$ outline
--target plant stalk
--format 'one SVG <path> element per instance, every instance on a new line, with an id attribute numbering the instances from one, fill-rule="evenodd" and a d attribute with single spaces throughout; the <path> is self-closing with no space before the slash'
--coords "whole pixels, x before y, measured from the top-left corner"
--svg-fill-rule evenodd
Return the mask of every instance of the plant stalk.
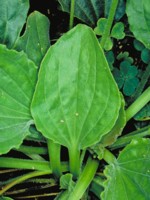
<path id="1" fill-rule="evenodd" d="M 49 173 L 52 173 L 52 171 L 49 165 L 49 162 L 45 161 L 36 161 L 24 159 L 12 158 L 4 157 L 0 157 L 0 168 L 9 168 L 26 169 L 34 170 L 45 171 L 49 171 Z M 62 162 L 61 169 L 61 171 L 68 171 L 68 163 L 64 162 Z"/>
<path id="2" fill-rule="evenodd" d="M 116 158 L 108 149 L 104 148 L 103 159 L 109 164 L 111 164 L 115 162 L 116 160 Z"/>
<path id="3" fill-rule="evenodd" d="M 150 101 L 150 86 L 134 101 L 127 109 L 126 112 L 126 121 L 128 121 L 137 113 Z"/>
<path id="4" fill-rule="evenodd" d="M 101 43 L 102 48 L 104 48 L 105 44 L 106 41 L 110 34 L 110 32 L 113 22 L 115 16 L 116 8 L 117 10 L 118 0 L 112 0 L 112 2 L 109 13 L 108 18 L 108 20 L 103 34 L 101 40 L 100 45 Z"/>
<path id="5" fill-rule="evenodd" d="M 80 169 L 80 162 L 81 164 L 80 157 L 80 152 L 77 147 L 72 146 L 69 150 L 69 165 L 70 171 L 73 175 L 73 178 L 76 179 L 77 179 L 78 175 L 79 177 Z"/>
<path id="6" fill-rule="evenodd" d="M 73 28 L 74 20 L 74 16 L 75 4 L 75 0 L 71 0 L 70 13 L 70 18 L 69 25 L 69 29 L 72 29 Z"/>
<path id="7" fill-rule="evenodd" d="M 57 178 L 58 178 L 62 175 L 61 166 L 61 157 L 60 159 L 61 153 L 61 145 L 55 143 L 51 140 L 48 139 L 47 141 L 48 147 L 48 151 L 50 160 L 50 164 L 52 171 Z"/>
<path id="8" fill-rule="evenodd" d="M 50 173 L 50 171 L 35 171 L 37 172 L 32 172 L 19 177 L 20 178 L 18 178 L 5 186 L 0 190 L 0 195 L 1 195 L 9 189 L 16 185 L 17 184 L 18 184 L 28 179 L 39 176 L 46 175 Z"/>
<path id="9" fill-rule="evenodd" d="M 85 192 L 88 187 L 92 181 L 95 175 L 98 168 L 99 162 L 96 160 L 91 159 L 93 158 L 88 158 L 87 164 L 86 165 L 83 171 L 79 177 L 79 178 L 75 186 L 75 187 L 69 196 L 68 200 L 77 200 L 81 199 Z"/>

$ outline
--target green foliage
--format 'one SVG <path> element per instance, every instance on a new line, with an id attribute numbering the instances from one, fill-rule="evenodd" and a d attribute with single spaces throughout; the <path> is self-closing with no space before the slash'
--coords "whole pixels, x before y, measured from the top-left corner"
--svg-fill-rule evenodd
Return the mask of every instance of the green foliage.
<path id="1" fill-rule="evenodd" d="M 26 20 L 27 13 L 29 8 L 29 0 L 19 0 L 21 1 L 15 0 L 1 0 L 0 3 L 0 43 L 2 44 L 6 44 L 8 48 L 10 48 L 14 47 L 15 43 L 19 36 L 23 26 Z"/>
<path id="2" fill-rule="evenodd" d="M 111 32 L 105 43 L 104 49 L 107 51 L 111 50 L 113 46 L 113 40 L 111 38 L 119 39 L 123 39 L 125 36 L 124 30 L 124 26 L 122 22 L 117 22 L 112 28 Z M 108 19 L 104 18 L 100 18 L 97 22 L 97 26 L 94 30 L 95 34 L 99 36 L 102 36 L 104 33 L 106 26 L 107 22 L 108 24 Z"/>
<path id="3" fill-rule="evenodd" d="M 8 50 L 4 45 L 0 45 L 0 75 L 1 79 L 0 84 L 0 119 L 1 117 L 0 124 L 1 135 L 0 142 L 0 154 L 7 153 L 10 149 L 19 147 L 23 140 L 29 133 L 29 128 L 33 121 L 30 112 L 30 106 L 35 86 L 37 78 L 37 68 L 33 62 L 28 59 L 26 55 L 22 52 L 20 53 L 13 50 Z"/>
<path id="4" fill-rule="evenodd" d="M 50 45 L 49 34 L 49 21 L 47 17 L 36 11 L 30 15 L 29 16 L 27 21 L 26 30 L 23 36 L 19 37 L 15 48 L 19 51 L 24 50 L 24 51 L 28 56 L 30 59 L 34 61 L 37 66 L 39 66 L 41 61 Z"/>
<path id="5" fill-rule="evenodd" d="M 73 29 L 62 37 L 52 48 L 50 48 L 42 63 L 32 105 L 32 113 L 37 127 L 42 133 L 46 137 L 53 140 L 53 141 L 69 148 L 69 150 L 74 149 L 83 149 L 99 141 L 103 135 L 107 134 L 114 124 L 118 116 L 120 105 L 120 95 L 104 57 L 104 55 L 91 29 L 83 25 L 79 25 Z M 52 80 L 48 75 L 54 74 Z M 76 42 L 77 38 L 81 42 Z M 107 103 L 111 100 L 111 104 Z M 42 101 L 44 96 L 44 102 Z M 72 60 L 74 61 L 72 65 Z"/>
<path id="6" fill-rule="evenodd" d="M 145 47 L 142 43 L 137 40 L 134 40 L 134 47 L 139 51 L 141 51 L 141 60 L 146 64 L 148 64 L 150 61 L 150 50 L 146 48 Z"/>
<path id="7" fill-rule="evenodd" d="M 149 9 L 150 5 L 150 1 L 148 0 L 136 0 L 138 1 L 132 0 L 127 0 L 126 8 L 126 12 L 127 14 L 130 27 L 130 29 L 138 40 L 144 44 L 146 48 L 150 49 L 150 33 L 149 35 L 150 27 L 150 11 Z"/>
<path id="8" fill-rule="evenodd" d="M 126 96 L 130 96 L 134 93 L 136 88 L 137 88 L 139 81 L 138 77 L 137 79 L 138 69 L 137 70 L 136 66 L 132 65 L 127 61 L 122 61 L 120 65 L 120 69 L 114 68 L 113 73 L 115 79 L 118 85 L 118 86 L 120 89 L 123 88 L 123 92 Z"/>
<path id="9" fill-rule="evenodd" d="M 150 177 L 149 179 L 150 169 L 149 170 L 150 163 L 149 154 L 150 154 L 149 150 L 150 140 L 148 139 L 137 139 L 139 140 L 134 140 L 121 151 L 118 158 L 115 162 L 110 165 L 108 165 L 104 171 L 105 175 L 106 175 L 107 179 L 104 184 L 105 188 L 104 191 L 101 196 L 102 200 L 109 200 L 111 199 L 120 200 L 120 196 L 122 200 L 132 199 L 137 198 L 135 199 L 142 200 L 149 199 L 149 189 L 148 185 L 150 184 Z"/>

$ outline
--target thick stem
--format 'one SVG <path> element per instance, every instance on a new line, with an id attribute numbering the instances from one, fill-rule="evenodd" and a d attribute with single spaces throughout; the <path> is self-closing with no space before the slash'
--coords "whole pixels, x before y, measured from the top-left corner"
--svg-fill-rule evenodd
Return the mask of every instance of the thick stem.
<path id="1" fill-rule="evenodd" d="M 94 177 L 98 167 L 99 163 L 97 160 L 92 160 L 94 159 L 89 158 L 86 165 L 77 182 L 74 189 L 73 190 L 69 196 L 68 200 L 77 200 L 81 199 L 86 190 L 92 181 Z"/>
<path id="2" fill-rule="evenodd" d="M 23 145 L 22 145 L 18 148 L 20 149 L 15 149 L 13 150 L 19 151 L 26 154 L 39 154 L 43 155 L 47 154 L 47 148 L 41 147 L 31 147 Z"/>
<path id="3" fill-rule="evenodd" d="M 47 141 L 48 147 L 48 151 L 50 160 L 50 164 L 52 171 L 57 178 L 58 178 L 62 175 L 61 166 L 61 157 L 60 159 L 61 153 L 61 145 L 55 143 L 51 140 L 49 140 Z"/>
<path id="4" fill-rule="evenodd" d="M 0 190 L 0 195 L 1 195 L 9 189 L 16 185 L 17 184 L 18 184 L 28 179 L 39 176 L 46 175 L 50 173 L 50 171 L 35 171 L 37 172 L 33 172 L 29 173 L 17 178 L 17 179 L 8 184 L 9 185 L 4 186 L 2 190 Z"/>
<path id="5" fill-rule="evenodd" d="M 105 148 L 104 150 L 103 159 L 109 164 L 114 163 L 116 161 L 116 157 L 108 150 Z"/>
<path id="6" fill-rule="evenodd" d="M 4 157 L 0 157 L 0 168 L 10 168 L 25 169 L 36 170 L 45 171 L 49 171 L 49 173 L 52 173 L 52 171 L 49 165 L 49 162 L 45 161 L 36 161 L 24 159 L 12 158 Z M 64 163 L 64 161 L 61 166 L 61 169 L 64 173 L 64 171 L 68 171 L 68 163 Z"/>
<path id="7" fill-rule="evenodd" d="M 74 21 L 74 16 L 75 4 L 75 0 L 71 0 L 70 14 L 69 28 L 70 29 L 74 28 L 73 27 Z"/>
<path id="8" fill-rule="evenodd" d="M 148 87 L 133 103 L 127 108 L 126 113 L 126 120 L 128 121 L 137 113 L 150 101 L 150 87 Z"/>
<path id="9" fill-rule="evenodd" d="M 107 23 L 103 34 L 101 40 L 100 45 L 101 43 L 102 48 L 104 48 L 105 44 L 106 41 L 110 34 L 110 32 L 114 18 L 118 3 L 118 0 L 112 0 L 112 3 L 110 9 Z"/>
<path id="10" fill-rule="evenodd" d="M 80 152 L 76 146 L 74 147 L 73 145 L 69 150 L 69 163 L 70 171 L 73 175 L 74 179 L 75 179 L 79 176 L 80 170 Z"/>

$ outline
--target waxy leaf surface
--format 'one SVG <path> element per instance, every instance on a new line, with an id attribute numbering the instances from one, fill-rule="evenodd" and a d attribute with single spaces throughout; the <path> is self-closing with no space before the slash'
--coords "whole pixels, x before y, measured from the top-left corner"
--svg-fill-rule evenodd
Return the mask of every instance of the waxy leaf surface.
<path id="1" fill-rule="evenodd" d="M 41 61 L 50 45 L 49 32 L 49 21 L 47 17 L 36 11 L 32 13 L 31 13 L 28 18 L 26 28 L 26 30 L 23 36 L 19 38 L 19 39 L 17 43 L 17 50 L 24 50 L 24 51 L 28 56 L 30 59 L 34 61 L 37 66 L 39 66 L 41 62 Z"/>
<path id="2" fill-rule="evenodd" d="M 7 47 L 11 48 L 14 46 L 15 42 L 20 34 L 21 31 L 24 24 L 26 20 L 27 14 L 29 7 L 29 0 L 0 0 L 0 43 L 2 44 L 6 44 L 7 46 Z"/>
<path id="3" fill-rule="evenodd" d="M 110 164 L 112 165 L 107 166 L 104 172 L 107 178 L 106 182 L 104 183 L 105 187 L 104 191 L 102 194 L 102 200 L 108 200 L 112 199 L 119 200 L 126 200 L 133 199 L 144 200 L 149 199 L 150 195 L 149 184 L 150 186 L 150 140 L 148 139 L 137 139 L 139 140 L 134 140 L 128 145 L 125 148 L 120 154 L 118 158 L 115 163 Z"/>
<path id="4" fill-rule="evenodd" d="M 78 25 L 59 39 L 57 43 L 50 48 L 42 62 L 37 83 L 36 89 L 31 108 L 32 114 L 37 128 L 43 135 L 57 143 L 61 144 L 70 148 L 75 147 L 79 149 L 82 149 L 98 142 L 99 142 L 102 136 L 109 132 L 116 122 L 119 112 L 121 101 L 119 92 L 115 82 L 110 72 L 106 59 L 97 39 L 96 38 L 92 29 L 84 25 Z"/>
<path id="5" fill-rule="evenodd" d="M 150 8 L 150 1 L 148 0 L 127 0 L 126 8 L 126 12 L 128 17 L 129 25 L 130 23 L 130 28 L 134 35 L 135 35 L 136 39 L 143 43 L 149 50 L 150 48 Z"/>
<path id="6" fill-rule="evenodd" d="M 29 126 L 33 122 L 32 118 L 30 114 L 30 105 L 35 86 L 36 81 L 37 77 L 37 69 L 32 61 L 28 60 L 26 56 L 23 52 L 20 53 L 13 50 L 8 50 L 4 45 L 0 45 L 0 75 L 1 79 L 0 84 L 0 154 L 7 153 L 11 148 L 18 147 L 29 132 Z"/>

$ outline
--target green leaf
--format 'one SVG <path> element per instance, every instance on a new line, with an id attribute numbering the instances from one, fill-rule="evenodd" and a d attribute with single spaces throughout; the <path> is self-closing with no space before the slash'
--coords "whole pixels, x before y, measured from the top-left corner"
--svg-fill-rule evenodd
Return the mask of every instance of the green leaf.
<path id="1" fill-rule="evenodd" d="M 141 51 L 146 47 L 139 41 L 135 39 L 134 39 L 133 43 L 136 50 Z"/>
<path id="2" fill-rule="evenodd" d="M 100 141 L 101 137 L 109 132 L 114 125 L 119 113 L 121 101 L 119 92 L 115 82 L 110 72 L 106 59 L 97 39 L 96 38 L 94 32 L 88 27 L 84 25 L 78 25 L 60 38 L 57 43 L 50 48 L 42 62 L 39 74 L 38 81 L 31 108 L 37 129 L 46 137 L 54 141 L 71 149 L 73 148 L 78 149 L 83 149 Z"/>
<path id="3" fill-rule="evenodd" d="M 148 64 L 150 61 L 150 50 L 146 48 L 144 48 L 141 53 L 141 58 L 144 63 Z"/>
<path id="4" fill-rule="evenodd" d="M 76 0 L 75 3 L 75 14 L 74 12 L 75 17 L 79 18 L 80 19 L 84 22 L 92 26 L 94 26 L 100 17 L 101 16 L 102 16 L 104 9 L 104 0 L 99 1 L 99 0 L 82 0 Z M 61 9 L 66 12 L 70 13 L 70 4 L 71 0 L 58 0 L 61 6 Z"/>
<path id="5" fill-rule="evenodd" d="M 121 22 L 119 22 L 115 24 L 112 29 L 111 33 L 111 37 L 118 39 L 123 39 L 125 37 L 124 28 L 124 24 Z"/>
<path id="6" fill-rule="evenodd" d="M 18 148 L 21 143 L 25 137 L 29 134 L 29 127 L 33 122 L 32 118 L 30 114 L 30 105 L 35 86 L 36 80 L 37 69 L 33 62 L 27 59 L 26 55 L 22 52 L 20 53 L 13 50 L 9 50 L 4 46 L 0 44 L 0 75 L 1 79 L 0 84 L 0 154 L 6 153 L 12 148 Z"/>
<path id="7" fill-rule="evenodd" d="M 150 193 L 149 187 L 150 183 L 150 147 L 149 149 L 150 144 L 150 140 L 148 139 L 136 139 L 138 140 L 134 140 L 128 145 L 125 148 L 120 154 L 116 162 L 111 164 L 112 165 L 107 166 L 104 172 L 107 178 L 107 179 L 104 184 L 105 188 L 104 191 L 101 196 L 102 200 L 108 200 L 112 199 L 119 200 L 121 196 L 121 200 L 125 200 L 134 199 L 142 200 L 149 199 Z"/>
<path id="8" fill-rule="evenodd" d="M 94 30 L 95 34 L 101 36 L 103 35 L 106 25 L 108 20 L 105 18 L 100 18 L 97 22 L 97 26 Z"/>
<path id="9" fill-rule="evenodd" d="M 123 96 L 121 95 L 122 100 L 122 104 L 120 110 L 118 118 L 114 126 L 110 132 L 102 138 L 101 142 L 103 145 L 104 146 L 108 146 L 114 143 L 119 135 L 121 135 L 122 132 L 124 127 L 126 124 L 126 115 L 124 107 L 125 107 L 125 102 Z"/>
<path id="10" fill-rule="evenodd" d="M 27 0 L 5 0 L 1 0 L 0 3 L 0 43 L 8 45 L 7 46 L 7 47 L 11 48 L 14 46 L 15 42 L 20 34 L 21 31 L 24 24 L 26 20 L 27 14 L 29 7 L 29 1 Z"/>
<path id="11" fill-rule="evenodd" d="M 34 61 L 37 66 L 39 66 L 41 61 L 45 54 L 47 50 L 50 45 L 49 34 L 49 21 L 47 17 L 36 11 L 29 15 L 27 22 L 26 30 L 23 36 L 19 38 L 18 42 L 17 40 L 16 48 L 18 51 L 23 50 L 27 54 L 30 59 Z"/>
<path id="12" fill-rule="evenodd" d="M 127 0 L 126 8 L 126 12 L 128 17 L 129 25 L 130 23 L 130 28 L 134 35 L 135 35 L 136 39 L 143 43 L 149 50 L 150 48 L 150 8 L 150 1 L 148 0 Z"/>
<path id="13" fill-rule="evenodd" d="M 66 174 L 61 176 L 60 181 L 60 188 L 63 189 L 70 191 L 68 192 L 72 191 L 75 185 L 75 182 L 73 180 L 73 175 L 68 173 Z"/>

